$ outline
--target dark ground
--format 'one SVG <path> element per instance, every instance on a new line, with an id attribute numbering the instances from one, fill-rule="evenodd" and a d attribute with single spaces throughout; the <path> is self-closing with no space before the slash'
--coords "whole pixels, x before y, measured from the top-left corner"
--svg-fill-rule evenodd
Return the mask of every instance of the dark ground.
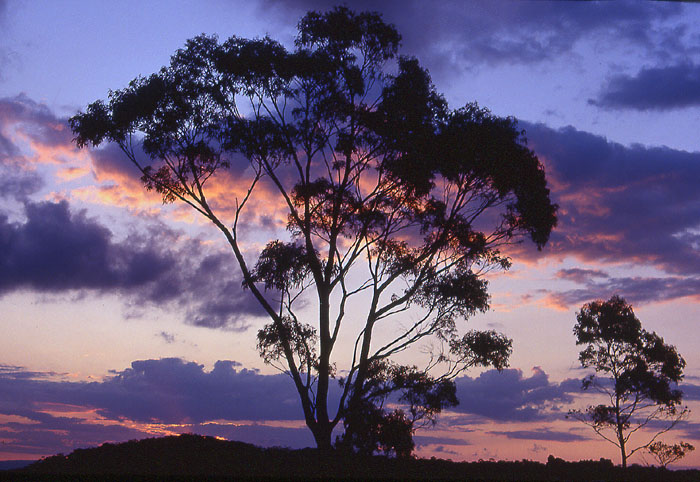
<path id="1" fill-rule="evenodd" d="M 105 444 L 96 448 L 76 450 L 67 456 L 61 454 L 43 459 L 22 469 L 0 472 L 0 480 L 64 480 L 68 481 L 95 480 L 174 480 L 334 480 L 433 480 L 586 481 L 590 480 L 613 481 L 621 480 L 640 481 L 700 481 L 700 470 L 671 471 L 652 467 L 633 466 L 623 470 L 608 460 L 569 462 L 550 456 L 547 464 L 529 461 L 509 462 L 453 462 L 440 459 L 398 459 L 379 456 L 365 457 L 353 455 L 321 454 L 315 449 L 294 450 L 279 448 L 260 448 L 249 444 L 194 435 L 182 435 L 162 438 L 153 438 L 116 444 Z"/>

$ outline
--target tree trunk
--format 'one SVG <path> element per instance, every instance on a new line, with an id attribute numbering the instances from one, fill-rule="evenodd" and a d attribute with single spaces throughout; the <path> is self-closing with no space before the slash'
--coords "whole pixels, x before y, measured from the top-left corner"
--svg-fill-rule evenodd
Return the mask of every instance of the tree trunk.
<path id="1" fill-rule="evenodd" d="M 320 345 L 320 350 L 318 362 L 318 374 L 316 400 L 316 408 L 317 420 L 320 426 L 329 425 L 328 405 L 328 397 L 330 370 L 330 365 L 331 343 L 329 327 L 330 321 L 330 305 L 329 296 L 325 289 L 319 293 L 320 301 L 319 325 Z"/>
<path id="2" fill-rule="evenodd" d="M 322 451 L 330 451 L 332 447 L 331 437 L 333 428 L 329 418 L 328 407 L 328 398 L 330 371 L 331 340 L 329 327 L 330 323 L 330 305 L 329 294 L 325 287 L 319 287 L 320 311 L 319 310 L 320 352 L 318 361 L 317 386 L 315 405 L 316 418 L 317 426 L 314 435 L 318 449 Z"/>
<path id="3" fill-rule="evenodd" d="M 312 430 L 314 436 L 317 447 L 320 452 L 330 452 L 332 449 L 332 443 L 331 439 L 333 427 L 330 423 L 326 422 L 327 423 L 319 423 L 313 431 Z"/>

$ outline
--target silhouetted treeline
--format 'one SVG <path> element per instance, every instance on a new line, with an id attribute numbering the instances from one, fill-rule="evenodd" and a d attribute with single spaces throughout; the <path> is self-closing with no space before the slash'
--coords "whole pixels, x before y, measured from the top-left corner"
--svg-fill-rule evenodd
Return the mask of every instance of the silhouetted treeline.
<path id="1" fill-rule="evenodd" d="M 439 459 L 405 459 L 332 453 L 321 454 L 317 449 L 294 450 L 281 448 L 260 448 L 250 444 L 195 435 L 183 435 L 113 444 L 104 444 L 97 448 L 79 449 L 67 456 L 61 454 L 43 459 L 21 470 L 0 473 L 2 480 L 124 480 L 126 475 L 131 480 L 262 480 L 297 479 L 301 480 L 358 479 L 443 480 L 573 480 L 700 481 L 700 470 L 671 471 L 653 467 L 632 466 L 625 469 L 613 465 L 610 460 L 569 462 L 550 456 L 546 464 L 524 460 L 516 462 L 493 461 L 471 462 L 455 462 Z"/>

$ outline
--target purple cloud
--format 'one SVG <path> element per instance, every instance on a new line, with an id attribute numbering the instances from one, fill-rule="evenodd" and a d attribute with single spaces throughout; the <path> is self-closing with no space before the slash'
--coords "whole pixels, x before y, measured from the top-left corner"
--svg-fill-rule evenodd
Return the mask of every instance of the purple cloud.
<path id="1" fill-rule="evenodd" d="M 87 218 L 84 212 L 71 213 L 67 201 L 56 202 L 28 203 L 25 207 L 27 220 L 22 224 L 8 222 L 6 217 L 0 218 L 0 263 L 3 267 L 0 276 L 0 291 L 6 292 L 14 289 L 31 288 L 40 291 L 50 291 L 86 288 L 109 289 L 118 287 L 139 286 L 156 279 L 168 270 L 173 261 L 156 250 L 129 249 L 126 245 L 113 244 L 110 231 L 92 219 Z"/>
<path id="2" fill-rule="evenodd" d="M 700 153 L 690 153 L 665 147 L 625 146 L 609 141 L 603 137 L 580 131 L 571 127 L 555 130 L 540 124 L 523 123 L 532 147 L 545 163 L 553 197 L 560 207 L 558 226 L 553 233 L 546 250 L 538 254 L 528 250 L 514 250 L 516 257 L 547 256 L 571 256 L 590 263 L 627 264 L 654 267 L 664 272 L 668 276 L 648 277 L 609 278 L 603 270 L 592 272 L 571 270 L 558 272 L 558 277 L 585 284 L 583 289 L 572 290 L 559 294 L 559 301 L 566 305 L 618 292 L 635 302 L 659 301 L 697 294 L 700 281 L 700 234 L 697 230 L 700 223 L 700 192 L 697 188 L 697 181 L 700 177 Z"/>
<path id="3" fill-rule="evenodd" d="M 528 430 L 504 431 L 490 431 L 489 434 L 497 435 L 501 435 L 511 439 L 537 440 L 544 441 L 553 441 L 566 442 L 588 440 L 588 438 L 574 433 L 555 431 L 544 428 L 546 429 Z"/>
<path id="4" fill-rule="evenodd" d="M 102 383 L 85 387 L 88 398 L 103 416 L 114 419 L 126 418 L 139 422 L 157 421 L 165 423 L 202 422 L 221 419 L 234 420 L 295 420 L 303 417 L 297 394 L 289 378 L 284 374 L 262 375 L 254 371 L 240 368 L 240 364 L 230 361 L 218 361 L 210 372 L 206 372 L 201 365 L 176 358 L 132 362 L 132 366 Z"/>
<path id="5" fill-rule="evenodd" d="M 683 397 L 684 401 L 700 400 L 700 385 L 695 384 L 686 382 L 679 385 L 679 389 L 681 389 L 683 393 Z"/>
<path id="6" fill-rule="evenodd" d="M 681 424 L 678 428 L 679 432 L 683 433 L 683 437 L 692 440 L 700 440 L 700 423 L 686 421 Z"/>
<path id="7" fill-rule="evenodd" d="M 586 281 L 583 288 L 549 292 L 549 298 L 556 304 L 563 307 L 579 305 L 595 299 L 606 299 L 615 294 L 624 293 L 625 298 L 636 304 L 640 304 L 663 301 L 689 296 L 697 297 L 700 292 L 700 279 L 695 277 L 686 278 L 678 277 L 649 278 L 635 277 L 624 277 L 622 278 L 609 278 L 602 282 L 597 282 L 590 280 Z"/>
<path id="8" fill-rule="evenodd" d="M 24 203 L 29 196 L 42 188 L 44 183 L 39 175 L 33 171 L 17 146 L 12 139 L 14 128 L 20 128 L 31 139 L 35 141 L 46 136 L 47 142 L 55 142 L 57 137 L 63 135 L 57 131 L 60 121 L 44 106 L 34 102 L 23 95 L 12 98 L 0 98 L 0 199 L 13 199 Z"/>
<path id="9" fill-rule="evenodd" d="M 600 270 L 593 270 L 587 269 L 573 268 L 571 269 L 566 269 L 560 270 L 556 273 L 556 277 L 562 279 L 574 281 L 578 283 L 583 283 L 588 281 L 592 279 L 601 278 L 608 278 L 608 274 Z"/>
<path id="10" fill-rule="evenodd" d="M 132 233 L 127 239 L 116 242 L 109 230 L 83 212 L 72 212 L 67 202 L 32 202 L 30 196 L 42 188 L 45 183 L 13 140 L 16 129 L 38 147 L 70 153 L 75 149 L 67 121 L 54 115 L 48 107 L 21 95 L 13 98 L 0 98 L 0 198 L 13 199 L 25 207 L 26 219 L 23 223 L 11 223 L 4 208 L 0 212 L 0 295 L 18 290 L 53 292 L 76 290 L 101 294 L 115 292 L 127 296 L 135 305 L 154 304 L 178 309 L 190 324 L 215 328 L 246 329 L 250 318 L 264 314 L 257 301 L 242 289 L 241 276 L 231 253 L 211 252 L 197 240 L 182 241 L 180 234 L 151 219 L 140 224 L 149 224 L 143 233 Z M 91 152 L 93 172 L 100 179 L 117 180 L 128 195 L 129 188 L 142 192 L 141 175 L 115 144 Z M 236 179 L 250 164 L 241 155 L 233 155 L 231 169 L 221 174 L 228 179 Z"/>
<path id="11" fill-rule="evenodd" d="M 22 203 L 27 202 L 29 196 L 37 192 L 44 186 L 44 182 L 40 176 L 35 172 L 31 171 L 15 171 L 11 168 L 0 167 L 0 199 L 12 199 Z"/>
<path id="12" fill-rule="evenodd" d="M 35 102 L 23 93 L 11 98 L 6 97 L 0 98 L 0 159 L 8 154 L 15 155 L 19 152 L 4 132 L 11 127 L 18 127 L 31 140 L 48 147 L 71 146 L 73 136 L 66 119 L 57 117 L 46 105 Z"/>
<path id="13" fill-rule="evenodd" d="M 15 420 L 0 424 L 0 434 L 10 439 L 12 449 L 18 453 L 44 454 L 113 441 L 149 436 L 137 426 L 127 430 L 121 423 L 160 423 L 178 425 L 173 430 L 242 440 L 261 445 L 281 445 L 300 447 L 313 445 L 312 436 L 301 423 L 303 416 L 294 387 L 285 374 L 265 375 L 243 368 L 234 361 L 218 361 L 212 370 L 206 371 L 202 365 L 176 358 L 154 360 L 140 360 L 100 382 L 75 382 L 58 379 L 54 374 L 29 373 L 18 367 L 0 366 L 0 414 L 29 418 L 32 423 Z M 456 411 L 475 414 L 498 420 L 541 420 L 547 403 L 568 400 L 568 384 L 557 385 L 549 382 L 546 374 L 536 368 L 530 378 L 524 378 L 519 370 L 505 370 L 501 376 L 495 372 L 487 372 L 476 378 L 462 377 L 457 380 L 458 394 L 462 402 Z M 419 445 L 437 444 L 468 445 L 469 441 L 420 433 L 415 438 Z M 78 418 L 57 416 L 54 412 L 64 406 L 75 412 L 91 409 L 103 419 L 93 422 Z M 269 426 L 269 420 L 298 420 L 299 427 Z M 55 436 L 57 429 L 72 435 L 70 445 Z M 105 420 L 120 423 L 101 429 Z M 227 420 L 249 422 L 232 426 Z M 46 413 L 47 407 L 53 407 L 52 414 Z"/>
<path id="14" fill-rule="evenodd" d="M 234 361 L 218 361 L 210 372 L 201 365 L 175 358 L 135 361 L 130 368 L 115 373 L 101 382 L 74 382 L 57 379 L 56 374 L 28 372 L 19 367 L 0 365 L 0 414 L 14 416 L 10 421 L 0 423 L 0 436 L 7 441 L 2 445 L 5 452 L 42 455 L 73 450 L 80 447 L 95 446 L 107 441 L 117 442 L 154 435 L 146 430 L 127 426 L 120 422 L 178 424 L 172 430 L 227 437 L 267 446 L 280 445 L 298 448 L 313 445 L 313 438 L 305 427 L 293 428 L 266 426 L 254 422 L 264 420 L 300 420 L 303 416 L 293 384 L 285 374 L 265 375 L 242 368 Z M 80 418 L 55 415 L 62 410 L 76 412 L 93 410 L 104 419 L 92 421 Z M 219 420 L 248 420 L 252 425 L 237 425 L 215 422 Z M 121 423 L 104 424 L 105 420 Z"/>
<path id="15" fill-rule="evenodd" d="M 243 368 L 236 362 L 224 360 L 217 362 L 211 371 L 205 371 L 202 365 L 177 358 L 134 361 L 129 368 L 115 373 L 101 382 L 75 382 L 20 376 L 22 370 L 8 370 L 0 375 L 0 413 L 23 416 L 40 421 L 35 413 L 42 404 L 64 404 L 93 408 L 103 417 L 110 420 L 130 420 L 135 422 L 176 424 L 189 423 L 202 423 L 214 420 L 296 420 L 304 418 L 294 386 L 285 374 L 264 375 Z M 30 400 L 31 407 L 27 407 L 26 400 Z"/>
<path id="16" fill-rule="evenodd" d="M 303 416 L 293 384 L 285 374 L 265 375 L 244 368 L 234 361 L 220 360 L 208 372 L 202 365 L 177 358 L 135 360 L 128 369 L 115 372 L 101 382 L 75 382 L 62 379 L 57 374 L 29 372 L 14 366 L 0 365 L 0 414 L 16 417 L 0 424 L 0 436 L 9 440 L 8 452 L 45 454 L 97 445 L 106 441 L 119 441 L 150 436 L 146 428 L 140 429 L 138 424 L 168 424 L 167 429 L 180 433 L 189 432 L 235 439 L 266 446 L 280 445 L 297 448 L 314 445 L 310 432 L 303 425 Z M 560 383 L 552 383 L 541 369 L 534 368 L 531 377 L 524 377 L 520 370 L 488 371 L 474 378 L 464 376 L 457 379 L 457 394 L 461 403 L 453 411 L 469 415 L 473 424 L 487 420 L 529 422 L 563 418 L 563 413 L 559 406 L 570 403 L 581 390 L 581 380 L 568 379 Z M 574 434 L 543 429 L 525 430 L 494 433 L 516 439 L 575 441 L 584 438 Z M 433 436 L 423 430 L 416 435 L 417 445 L 470 445 L 467 440 Z M 72 416 L 60 416 L 61 411 L 79 412 L 92 410 L 102 419 L 92 421 Z M 696 385 L 686 383 L 681 387 L 693 398 L 698 390 Z M 297 422 L 276 425 L 271 422 L 280 420 Z M 61 438 L 55 436 L 59 432 L 69 434 Z"/>
<path id="17" fill-rule="evenodd" d="M 206 371 L 201 365 L 175 358 L 135 361 L 130 368 L 117 372 L 101 382 L 74 382 L 56 379 L 55 374 L 28 372 L 19 367 L 0 365 L 0 414 L 16 417 L 7 422 L 0 422 L 0 437 L 4 438 L 3 451 L 9 453 L 45 455 L 61 452 L 65 453 L 78 448 L 153 436 L 147 428 L 139 429 L 138 423 L 164 423 L 168 431 L 224 437 L 264 446 L 308 447 L 314 445 L 313 436 L 303 424 L 303 416 L 294 387 L 285 374 L 265 375 L 243 368 L 236 362 L 223 360 L 217 362 L 211 371 Z M 47 409 L 53 412 L 67 410 L 74 412 L 93 410 L 103 419 L 94 421 L 46 413 Z M 298 426 L 276 426 L 269 420 L 297 420 Z M 236 425 L 227 421 L 239 421 Z"/>
<path id="18" fill-rule="evenodd" d="M 580 380 L 567 380 L 559 384 L 550 382 L 547 374 L 538 367 L 534 367 L 532 376 L 526 379 L 520 369 L 490 370 L 484 372 L 475 378 L 466 376 L 455 379 L 457 394 L 460 404 L 452 410 L 456 412 L 476 415 L 499 421 L 515 421 L 524 422 L 548 419 L 551 415 L 552 410 L 556 411 L 555 405 L 572 401 L 571 393 L 579 392 Z"/>
<path id="19" fill-rule="evenodd" d="M 629 2 L 527 2 L 495 1 L 485 2 L 454 0 L 440 2 L 439 9 L 429 2 L 415 0 L 375 2 L 368 0 L 360 0 L 352 3 L 351 8 L 356 11 L 378 11 L 383 14 L 385 21 L 395 24 L 403 38 L 403 52 L 418 56 L 433 72 L 449 76 L 451 71 L 476 63 L 500 64 L 535 63 L 551 60 L 571 51 L 579 40 L 593 36 L 600 38 L 614 38 L 616 42 L 625 41 L 654 53 L 662 44 L 656 36 L 672 39 L 679 33 L 659 26 L 659 22 L 682 15 L 683 6 L 676 4 L 665 4 Z M 295 21 L 308 10 L 326 11 L 338 3 L 330 0 L 295 0 L 291 1 L 265 0 L 260 2 L 260 11 L 276 13 L 281 21 L 286 22 L 292 17 Z"/>
<path id="20" fill-rule="evenodd" d="M 27 424 L 18 422 L 10 422 L 0 425 L 0 437 L 5 440 L 2 446 L 3 452 L 8 453 L 46 455 L 61 453 L 68 453 L 78 448 L 86 448 L 100 445 L 106 441 L 115 442 L 120 442 L 152 436 L 148 432 L 120 425 L 105 425 L 87 422 L 80 419 L 68 417 L 56 417 L 46 414 L 37 413 L 29 417 L 34 423 Z"/>
<path id="21" fill-rule="evenodd" d="M 608 109 L 661 110 L 669 110 L 700 105 L 700 65 L 686 63 L 664 67 L 653 67 L 642 69 L 635 76 L 619 75 L 614 77 L 605 85 L 597 99 L 591 99 L 588 103 Z"/>
<path id="22" fill-rule="evenodd" d="M 418 434 L 413 437 L 414 441 L 417 446 L 434 445 L 452 445 L 465 446 L 472 444 L 468 441 L 463 439 L 459 439 L 447 437 L 442 437 L 423 435 Z M 468 432 L 468 430 L 459 430 L 463 432 Z"/>
<path id="23" fill-rule="evenodd" d="M 240 279 L 231 274 L 232 257 L 223 253 L 208 253 L 197 240 L 178 242 L 178 234 L 161 225 L 150 226 L 146 233 L 133 233 L 124 240 L 117 243 L 109 230 L 83 212 L 72 212 L 66 201 L 57 202 L 25 203 L 26 221 L 22 223 L 11 223 L 0 211 L 0 295 L 19 290 L 28 290 L 53 293 L 76 290 L 100 294 L 117 292 L 129 296 L 140 303 L 169 304 L 185 311 L 185 319 L 192 324 L 216 328 L 244 329 L 251 317 L 263 315 L 256 300 L 242 289 Z"/>

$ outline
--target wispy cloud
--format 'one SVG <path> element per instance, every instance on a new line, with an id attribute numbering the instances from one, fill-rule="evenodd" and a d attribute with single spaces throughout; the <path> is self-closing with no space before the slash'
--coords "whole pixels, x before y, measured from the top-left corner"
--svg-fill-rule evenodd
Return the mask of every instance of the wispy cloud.
<path id="1" fill-rule="evenodd" d="M 587 440 L 588 438 L 575 433 L 558 431 L 545 428 L 546 429 L 525 430 L 503 431 L 490 431 L 489 434 L 504 436 L 511 439 L 550 441 L 566 442 Z"/>

